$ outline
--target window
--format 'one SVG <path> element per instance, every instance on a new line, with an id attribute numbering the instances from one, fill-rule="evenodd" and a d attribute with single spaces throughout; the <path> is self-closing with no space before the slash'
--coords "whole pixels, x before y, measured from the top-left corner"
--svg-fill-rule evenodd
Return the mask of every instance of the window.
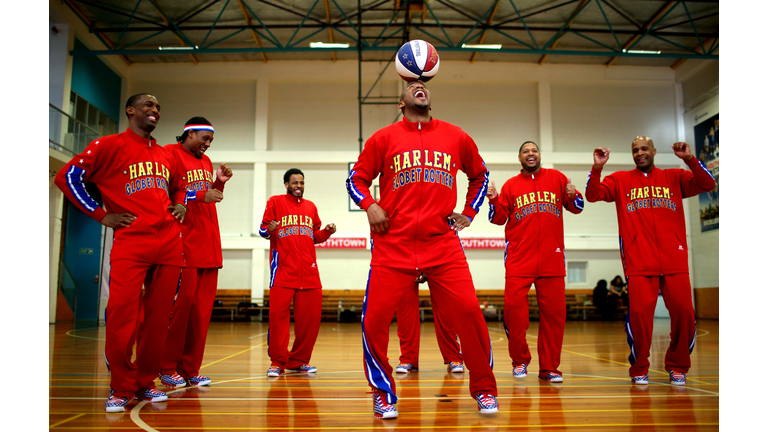
<path id="1" fill-rule="evenodd" d="M 568 284 L 587 284 L 587 262 L 583 261 L 568 261 L 567 264 L 567 268 Z"/>
<path id="2" fill-rule="evenodd" d="M 74 92 L 71 92 L 70 99 L 70 114 L 74 119 L 70 119 L 66 137 L 64 143 L 65 148 L 73 149 L 75 154 L 79 153 L 84 150 L 88 143 L 102 136 L 111 135 L 117 133 L 117 123 L 86 100 Z"/>

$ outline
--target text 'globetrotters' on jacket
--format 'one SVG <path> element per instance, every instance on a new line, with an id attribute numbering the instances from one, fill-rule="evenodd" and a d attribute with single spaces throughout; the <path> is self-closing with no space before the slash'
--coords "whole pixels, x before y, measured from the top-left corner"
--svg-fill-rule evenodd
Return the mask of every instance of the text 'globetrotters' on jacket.
<path id="1" fill-rule="evenodd" d="M 175 166 L 167 152 L 152 139 L 144 139 L 128 128 L 125 132 L 100 138 L 90 143 L 82 153 L 76 156 L 59 171 L 55 179 L 56 184 L 73 204 L 96 221 L 101 221 L 107 213 L 129 213 L 137 218 L 129 227 L 114 229 L 114 240 L 110 260 L 127 258 L 142 262 L 180 266 L 184 266 L 180 224 L 170 213 L 169 185 Z M 87 193 L 85 186 L 86 182 L 96 183 L 104 201 L 106 211 Z M 164 249 L 178 250 L 178 254 L 174 253 L 157 256 L 162 244 Z"/>
<path id="2" fill-rule="evenodd" d="M 171 158 L 175 158 L 178 180 L 177 184 L 171 184 L 171 190 L 175 203 L 176 199 L 175 189 L 179 188 L 184 194 L 183 201 L 187 209 L 182 226 L 184 245 L 184 255 L 187 267 L 202 268 L 222 268 L 222 260 L 221 238 L 215 202 L 204 203 L 205 193 L 214 188 L 222 192 L 225 184 L 216 178 L 212 163 L 209 157 L 203 154 L 199 159 L 181 144 L 182 143 L 164 145 Z"/>
<path id="3" fill-rule="evenodd" d="M 565 175 L 554 169 L 541 168 L 538 173 L 532 174 L 521 173 L 505 182 L 497 197 L 489 200 L 489 221 L 497 225 L 505 225 L 505 237 L 506 241 L 504 258 L 505 262 L 506 277 L 554 277 L 566 275 L 564 249 L 563 207 L 573 214 L 580 214 L 584 207 L 583 197 L 577 190 L 574 201 L 567 198 L 566 187 L 568 180 Z"/>
<path id="4" fill-rule="evenodd" d="M 372 265 L 411 269 L 426 268 L 465 258 L 458 235 L 451 227 L 447 219 L 454 211 L 457 203 L 456 174 L 460 169 L 468 176 L 469 186 L 462 213 L 473 220 L 483 202 L 487 188 L 489 174 L 474 142 L 465 131 L 449 123 L 434 119 L 428 122 L 410 122 L 405 117 L 402 121 L 380 129 L 369 138 L 347 180 L 347 190 L 354 202 L 366 211 L 375 201 L 370 192 L 370 186 L 375 178 L 379 177 L 381 196 L 378 203 L 388 216 L 388 231 L 383 234 L 372 233 Z"/>
<path id="5" fill-rule="evenodd" d="M 325 242 L 331 235 L 329 230 L 321 229 L 321 223 L 316 207 L 311 201 L 287 193 L 283 195 L 272 196 L 268 201 L 260 227 L 259 234 L 263 237 L 270 240 L 270 286 L 277 286 L 289 288 L 306 289 L 322 287 L 316 260 L 315 244 Z M 272 232 L 268 231 L 268 225 L 271 220 L 278 221 L 278 228 Z"/>
<path id="6" fill-rule="evenodd" d="M 619 240 L 625 276 L 639 275 L 652 276 L 667 274 L 688 273 L 688 251 L 682 199 L 694 196 L 713 189 L 716 183 L 714 178 L 699 160 L 694 157 L 684 163 L 692 170 L 654 168 L 646 175 L 639 169 L 614 172 L 601 181 L 602 169 L 593 168 L 589 176 L 585 195 L 589 202 L 603 201 L 615 202 L 619 228 Z"/>

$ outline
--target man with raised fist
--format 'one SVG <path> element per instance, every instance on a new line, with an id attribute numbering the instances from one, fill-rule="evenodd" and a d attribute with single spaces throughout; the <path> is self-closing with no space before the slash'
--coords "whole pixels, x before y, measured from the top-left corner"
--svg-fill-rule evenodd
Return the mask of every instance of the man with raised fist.
<path id="1" fill-rule="evenodd" d="M 665 367 L 672 385 L 685 385 L 687 373 L 691 365 L 690 356 L 695 343 L 696 331 L 688 264 L 688 249 L 682 199 L 712 190 L 715 186 L 715 179 L 702 163 L 692 156 L 689 145 L 683 142 L 672 144 L 673 152 L 691 169 L 659 169 L 654 167 L 655 145 L 647 136 L 639 136 L 632 141 L 631 150 L 636 169 L 629 171 L 617 171 L 600 181 L 603 167 L 609 159 L 610 148 L 596 148 L 593 153 L 594 163 L 587 182 L 586 197 L 589 202 L 603 201 L 616 203 L 619 229 L 619 241 L 630 300 L 629 311 L 625 324 L 630 348 L 630 375 L 633 384 L 648 385 L 649 355 L 652 340 L 654 312 L 659 293 L 663 295 L 671 320 L 671 341 L 665 356 Z"/>
<path id="2" fill-rule="evenodd" d="M 516 379 L 525 377 L 532 357 L 526 339 L 526 331 L 529 326 L 528 292 L 534 284 L 540 316 L 537 344 L 539 359 L 539 379 L 557 384 L 563 381 L 562 374 L 558 369 L 560 362 L 566 314 L 563 208 L 577 215 L 583 211 L 583 198 L 564 174 L 554 169 L 542 168 L 540 152 L 537 144 L 527 140 L 520 148 L 518 157 L 522 167 L 520 174 L 506 181 L 498 193 L 494 182 L 488 190 L 489 206 L 489 221 L 497 225 L 505 225 L 505 296 L 504 323 L 508 338 L 508 349 L 514 367 L 513 375 Z"/>

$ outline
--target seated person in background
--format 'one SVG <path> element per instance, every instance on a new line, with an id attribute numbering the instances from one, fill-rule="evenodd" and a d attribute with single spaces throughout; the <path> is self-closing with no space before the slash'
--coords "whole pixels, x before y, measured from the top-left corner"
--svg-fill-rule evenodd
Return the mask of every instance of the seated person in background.
<path id="1" fill-rule="evenodd" d="M 598 311 L 602 316 L 604 321 L 615 312 L 615 302 L 609 301 L 609 294 L 608 285 L 606 280 L 600 279 L 593 291 L 593 304 L 597 307 Z"/>
<path id="2" fill-rule="evenodd" d="M 615 299 L 621 298 L 623 306 L 629 307 L 629 302 L 627 286 L 620 275 L 616 275 L 614 279 L 611 282 L 609 292 L 609 296 L 613 296 Z"/>

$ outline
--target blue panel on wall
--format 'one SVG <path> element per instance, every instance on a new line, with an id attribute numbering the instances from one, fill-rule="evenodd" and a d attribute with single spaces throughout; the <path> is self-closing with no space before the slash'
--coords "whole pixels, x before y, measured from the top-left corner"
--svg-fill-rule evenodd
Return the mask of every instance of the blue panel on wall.
<path id="1" fill-rule="evenodd" d="M 119 122 L 122 111 L 121 106 L 121 78 L 96 56 L 73 56 L 71 89 L 103 112 L 112 119 Z M 89 50 L 84 44 L 75 37 L 74 50 Z"/>
<path id="2" fill-rule="evenodd" d="M 77 288 L 74 298 L 75 306 L 75 320 L 96 322 L 98 318 L 100 287 L 98 277 L 100 273 L 102 241 L 101 237 L 102 225 L 91 218 L 69 202 L 66 202 L 66 213 L 65 241 L 62 253 L 64 262 L 72 276 Z M 86 188 L 90 196 L 101 204 L 102 200 L 98 190 L 93 184 L 86 183 Z"/>

